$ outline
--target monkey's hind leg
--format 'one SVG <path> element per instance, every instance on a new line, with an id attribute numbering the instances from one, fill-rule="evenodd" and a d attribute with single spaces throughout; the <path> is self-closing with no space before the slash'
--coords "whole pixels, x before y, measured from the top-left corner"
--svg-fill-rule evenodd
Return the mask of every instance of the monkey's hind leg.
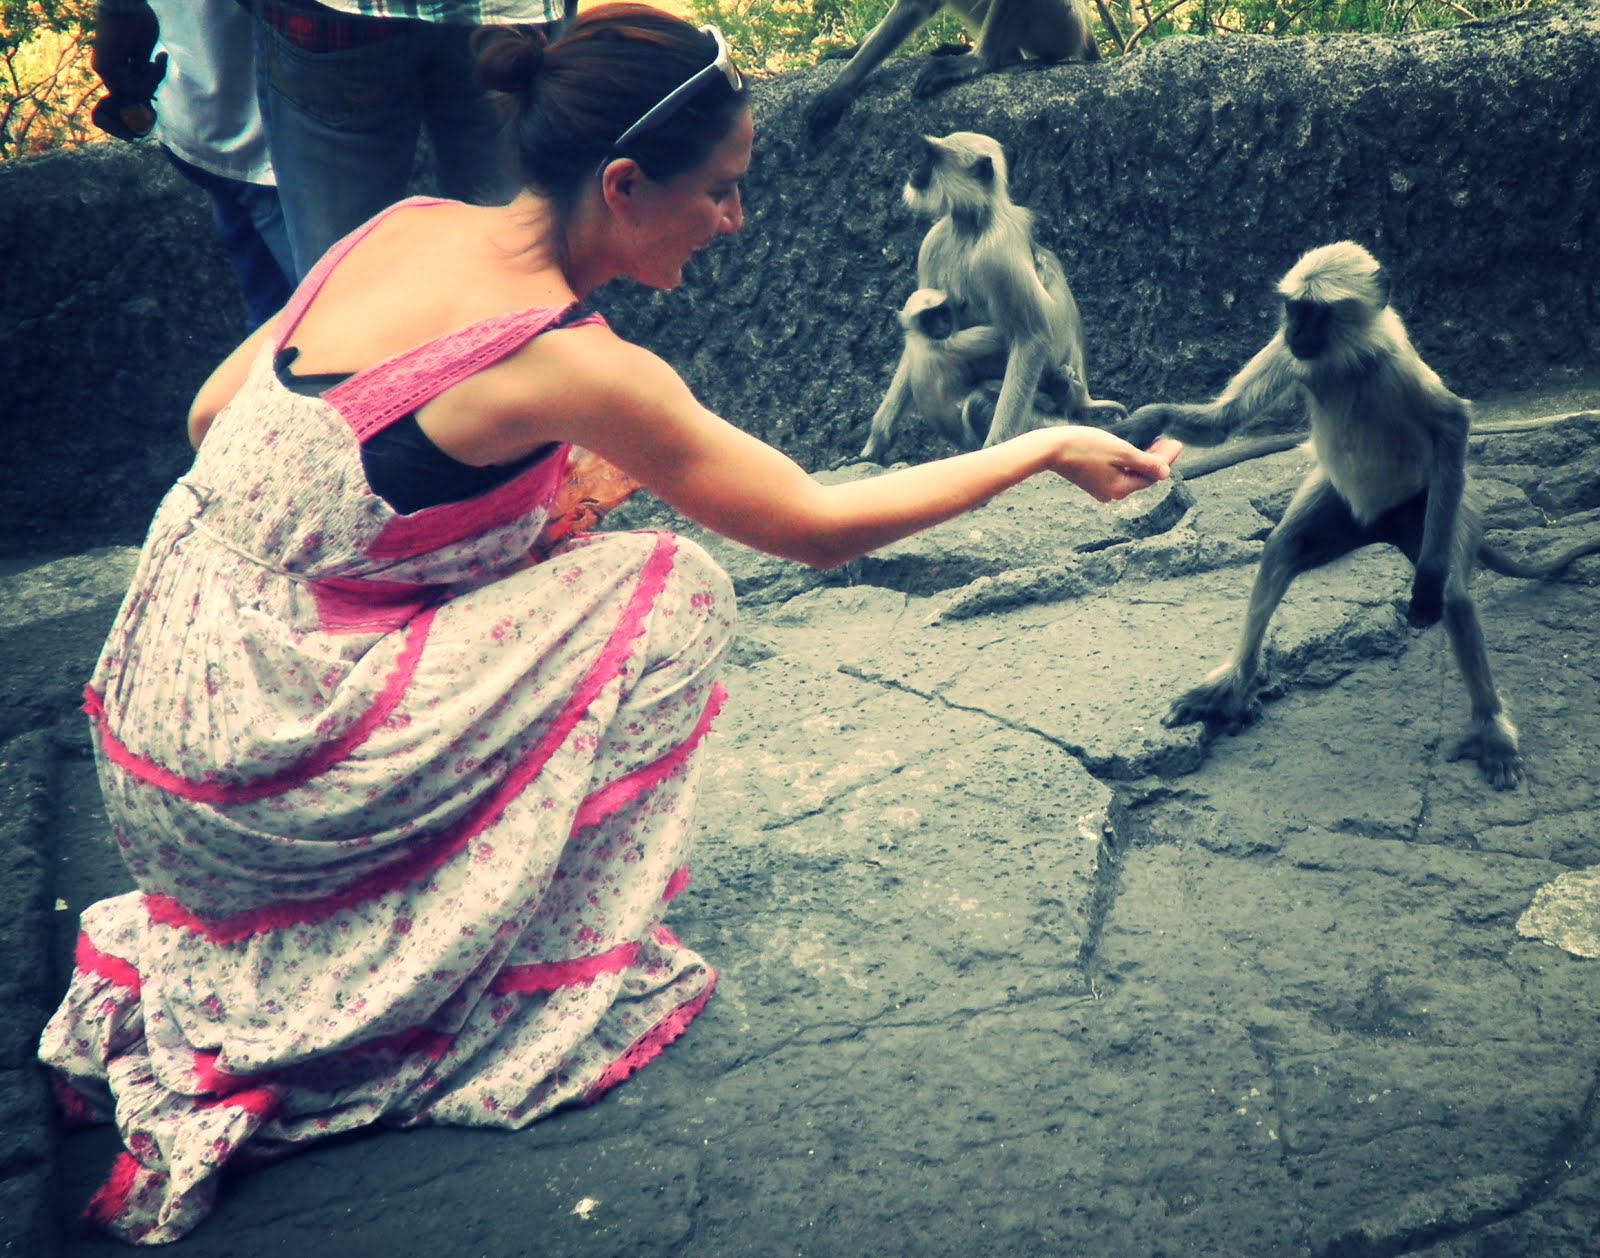
<path id="1" fill-rule="evenodd" d="M 1456 661 L 1466 683 L 1471 708 L 1470 729 L 1452 752 L 1450 759 L 1476 759 L 1483 776 L 1496 791 L 1514 788 L 1523 777 L 1523 765 L 1519 750 L 1517 732 L 1492 681 L 1486 646 L 1473 600 L 1462 579 L 1453 575 L 1445 589 L 1443 619 Z"/>
<path id="2" fill-rule="evenodd" d="M 1176 699 L 1162 721 L 1167 728 L 1198 722 L 1234 734 L 1254 720 L 1259 712 L 1256 689 L 1262 646 L 1270 620 L 1293 580 L 1301 573 L 1320 566 L 1371 541 L 1352 516 L 1348 507 L 1317 469 L 1303 483 L 1267 540 L 1251 593 L 1240 641 L 1231 659 Z"/>
<path id="3" fill-rule="evenodd" d="M 1268 544 L 1253 584 L 1241 639 L 1232 657 L 1174 700 L 1161 723 L 1168 728 L 1199 722 L 1232 735 L 1255 721 L 1259 713 L 1256 685 L 1262 643 L 1271 617 L 1298 571 L 1281 550 L 1274 552 Z"/>

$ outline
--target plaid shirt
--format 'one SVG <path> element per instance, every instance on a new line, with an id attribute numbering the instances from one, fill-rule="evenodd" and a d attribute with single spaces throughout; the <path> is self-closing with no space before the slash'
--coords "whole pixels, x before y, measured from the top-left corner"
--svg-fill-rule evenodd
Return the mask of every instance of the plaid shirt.
<path id="1" fill-rule="evenodd" d="M 536 24 L 559 20 L 565 13 L 565 0 L 408 0 L 326 0 L 322 4 L 310 0 L 289 0 L 269 7 L 315 13 L 329 9 L 355 15 L 415 19 L 435 23 L 479 25 L 486 24 Z M 148 0 L 99 0 L 97 7 L 102 14 L 138 13 L 148 8 Z"/>
<path id="2" fill-rule="evenodd" d="M 322 0 L 322 6 L 353 15 L 413 19 L 436 23 L 474 25 L 544 23 L 559 20 L 565 11 L 565 0 L 423 0 Z M 298 9 L 320 7 L 303 1 L 283 6 Z"/>

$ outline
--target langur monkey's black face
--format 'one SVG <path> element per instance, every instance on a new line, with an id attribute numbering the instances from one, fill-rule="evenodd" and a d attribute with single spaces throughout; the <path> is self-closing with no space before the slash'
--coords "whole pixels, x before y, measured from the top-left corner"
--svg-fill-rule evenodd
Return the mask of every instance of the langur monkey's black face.
<path id="1" fill-rule="evenodd" d="M 930 340 L 939 341 L 947 339 L 955 330 L 954 314 L 947 300 L 925 308 L 917 314 L 917 322 L 920 332 Z"/>
<path id="2" fill-rule="evenodd" d="M 1304 361 L 1312 361 L 1322 356 L 1327 349 L 1334 313 L 1332 307 L 1318 302 L 1286 298 L 1284 306 L 1284 339 L 1294 358 Z"/>
<path id="3" fill-rule="evenodd" d="M 925 288 L 914 291 L 903 305 L 898 319 L 908 336 L 917 335 L 931 341 L 944 341 L 956 331 L 955 312 L 947 294 L 943 290 Z"/>
<path id="4" fill-rule="evenodd" d="M 921 157 L 904 187 L 903 198 L 909 209 L 937 217 L 950 213 L 956 207 L 988 206 L 995 196 L 996 187 L 1004 188 L 1005 171 L 1003 151 L 993 138 L 974 133 L 959 132 L 943 137 L 924 137 Z"/>

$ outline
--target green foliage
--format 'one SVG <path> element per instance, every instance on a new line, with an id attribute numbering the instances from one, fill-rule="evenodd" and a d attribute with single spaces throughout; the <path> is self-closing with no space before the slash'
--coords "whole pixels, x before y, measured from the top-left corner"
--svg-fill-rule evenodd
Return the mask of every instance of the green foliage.
<path id="1" fill-rule="evenodd" d="M 1103 56 L 1130 50 L 1140 42 L 1181 34 L 1201 35 L 1250 34 L 1281 36 L 1334 33 L 1392 33 L 1435 28 L 1547 6 L 1556 0 L 1155 0 L 1092 0 L 1091 9 Z M 751 73 L 774 73 L 814 64 L 826 56 L 846 53 L 869 32 L 888 9 L 889 0 L 686 0 L 694 21 L 718 23 Z M 968 39 L 959 21 L 947 10 L 902 48 L 902 54 L 918 54 L 941 44 Z"/>
<path id="2" fill-rule="evenodd" d="M 691 21 L 716 23 L 728 38 L 742 68 L 751 73 L 768 74 L 810 66 L 830 56 L 846 55 L 880 20 L 889 7 L 889 0 L 687 0 Z M 906 43 L 901 50 L 906 55 L 925 52 L 941 44 L 971 42 L 960 21 L 947 10 Z"/>
<path id="3" fill-rule="evenodd" d="M 1286 36 L 1320 33 L 1389 33 L 1434 28 L 1546 6 L 1552 0 L 1090 0 L 1103 56 L 1113 56 L 1149 41 L 1180 34 L 1207 36 L 1241 33 Z M 87 117 L 100 88 L 88 64 L 95 0 L 0 0 L 0 161 L 100 139 Z M 890 0 L 678 0 L 695 23 L 715 22 L 723 29 L 747 73 L 768 74 L 809 66 L 828 56 L 846 55 L 883 17 Z M 947 9 L 901 48 L 902 55 L 919 55 L 941 44 L 970 41 L 959 20 Z"/>
<path id="4" fill-rule="evenodd" d="M 87 115 L 100 86 L 89 65 L 90 37 L 93 28 L 94 0 L 0 0 L 0 160 L 83 143 L 95 137 Z"/>
<path id="5" fill-rule="evenodd" d="M 1132 32 L 1143 33 L 1145 38 L 1159 38 L 1180 33 L 1193 35 L 1246 34 L 1281 36 L 1348 33 L 1389 34 L 1454 26 L 1468 20 L 1495 17 L 1546 6 L 1555 0 L 1189 0 L 1177 5 L 1150 6 L 1146 0 L 1117 0 L 1115 7 L 1128 15 Z"/>

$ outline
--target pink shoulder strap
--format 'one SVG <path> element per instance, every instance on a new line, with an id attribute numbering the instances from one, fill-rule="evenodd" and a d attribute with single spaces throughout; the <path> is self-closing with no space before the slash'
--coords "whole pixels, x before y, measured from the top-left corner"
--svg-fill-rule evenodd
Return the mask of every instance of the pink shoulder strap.
<path id="1" fill-rule="evenodd" d="M 418 197 L 406 198 L 388 207 L 342 238 L 329 248 L 299 284 L 284 308 L 274 345 L 275 351 L 283 348 L 328 277 L 341 260 L 384 219 L 400 208 L 422 205 L 443 204 L 442 198 Z"/>
<path id="2" fill-rule="evenodd" d="M 448 388 L 505 357 L 561 321 L 575 306 L 536 308 L 495 316 L 453 331 L 351 376 L 321 395 L 349 424 L 358 442 L 364 441 L 390 424 L 416 410 Z M 605 322 L 599 314 L 591 312 L 565 325 L 571 327 Z"/>

